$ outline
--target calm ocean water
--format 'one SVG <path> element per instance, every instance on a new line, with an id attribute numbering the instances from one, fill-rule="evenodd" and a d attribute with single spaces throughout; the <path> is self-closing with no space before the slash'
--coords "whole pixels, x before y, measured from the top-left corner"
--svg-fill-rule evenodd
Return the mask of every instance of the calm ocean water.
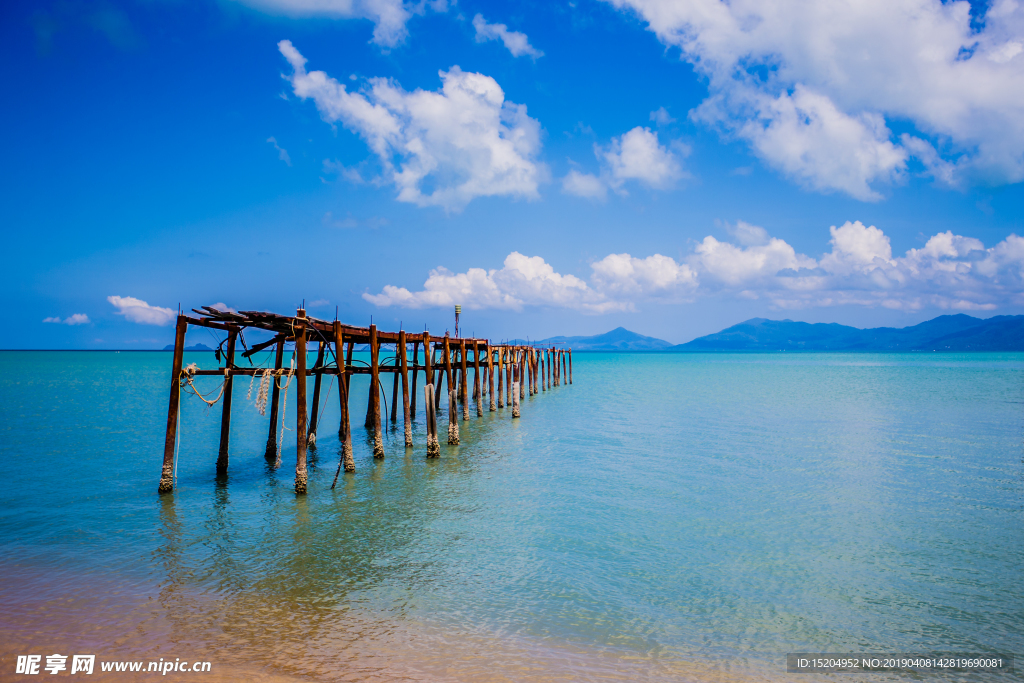
<path id="1" fill-rule="evenodd" d="M 248 381 L 236 379 L 229 477 L 214 479 L 221 410 L 184 397 L 177 488 L 172 496 L 157 497 L 171 358 L 169 353 L 0 352 L 0 679 L 14 679 L 14 654 L 90 651 L 105 659 L 202 657 L 220 678 L 358 680 L 783 680 L 786 652 L 1024 652 L 1024 354 L 815 354 L 733 355 L 575 354 L 574 383 L 524 400 L 522 419 L 513 421 L 507 409 L 461 422 L 462 444 L 427 462 L 421 399 L 413 449 L 404 449 L 400 424 L 386 436 L 387 459 L 374 462 L 362 424 L 367 378 L 353 378 L 353 426 L 357 471 L 329 490 L 339 458 L 337 386 L 327 399 L 307 497 L 294 496 L 294 432 L 287 432 L 280 470 L 264 463 L 267 422 L 246 399 Z M 186 361 L 215 368 L 213 354 L 186 354 Z M 292 391 L 285 420 L 292 426 L 295 407 Z M 202 380 L 216 394 L 217 378 Z"/>

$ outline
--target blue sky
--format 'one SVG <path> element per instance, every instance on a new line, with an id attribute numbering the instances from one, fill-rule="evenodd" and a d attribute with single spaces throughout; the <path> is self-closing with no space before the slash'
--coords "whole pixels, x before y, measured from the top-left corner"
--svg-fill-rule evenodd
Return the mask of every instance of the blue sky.
<path id="1" fill-rule="evenodd" d="M 403 4 L 398 0 L 267 0 L 204 2 L 130 0 L 123 2 L 13 2 L 2 6 L 5 152 L 0 216 L 9 253 L 3 272 L 3 348 L 155 348 L 171 341 L 173 309 L 207 304 L 290 312 L 304 299 L 312 314 L 345 322 L 442 331 L 451 324 L 453 302 L 463 304 L 466 331 L 495 338 L 601 333 L 619 325 L 679 343 L 755 316 L 871 326 L 913 324 L 947 312 L 984 316 L 1024 313 L 1024 49 L 1024 10 L 1005 0 L 983 6 L 910 0 L 846 4 L 643 0 Z"/>

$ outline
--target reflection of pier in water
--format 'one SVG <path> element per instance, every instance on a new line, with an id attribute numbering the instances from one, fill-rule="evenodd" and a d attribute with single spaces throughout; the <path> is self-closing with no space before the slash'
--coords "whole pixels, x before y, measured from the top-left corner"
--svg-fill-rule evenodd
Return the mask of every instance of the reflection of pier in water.
<path id="1" fill-rule="evenodd" d="M 393 374 L 390 422 L 397 423 L 399 382 L 401 387 L 406 448 L 412 448 L 412 416 L 416 410 L 416 387 L 419 370 L 423 370 L 427 439 L 427 458 L 440 456 L 436 412 L 440 408 L 441 386 L 445 381 L 448 398 L 448 445 L 459 444 L 458 407 L 462 405 L 462 420 L 469 420 L 471 401 L 479 418 L 483 415 L 483 398 L 488 395 L 490 412 L 509 407 L 512 418 L 520 418 L 520 403 L 528 388 L 531 396 L 572 381 L 571 349 L 546 348 L 517 344 L 493 344 L 485 339 L 439 336 L 380 331 L 373 325 L 365 329 L 313 318 L 300 308 L 295 317 L 255 311 L 227 312 L 205 306 L 197 318 L 179 314 L 177 321 L 163 465 L 159 492 L 171 492 L 174 486 L 177 427 L 181 391 L 186 388 L 211 406 L 223 398 L 217 474 L 221 476 L 227 473 L 233 376 L 260 376 L 259 394 L 265 407 L 269 402 L 270 420 L 266 458 L 277 463 L 285 416 L 288 390 L 294 378 L 296 382 L 295 428 L 297 447 L 295 489 L 298 494 L 307 492 L 306 448 L 316 442 L 322 380 L 325 375 L 337 378 L 341 415 L 339 435 L 344 447 L 337 471 L 354 472 L 348 396 L 352 374 L 369 374 L 370 380 L 365 427 L 372 431 L 374 458 L 384 458 L 381 401 L 388 402 L 380 374 Z M 224 365 L 216 370 L 201 370 L 192 365 L 183 368 L 185 335 L 189 324 L 228 333 L 223 343 Z M 276 336 L 239 354 L 249 360 L 255 353 L 275 347 L 274 368 L 235 366 L 236 345 L 245 329 L 267 330 Z M 219 396 L 211 401 L 200 394 L 192 381 L 199 376 L 224 377 Z M 368 345 L 371 362 L 353 361 L 354 345 Z M 283 368 L 285 342 L 294 343 L 294 356 L 290 368 Z M 307 369 L 307 349 L 310 342 L 318 345 L 317 360 Z M 314 376 L 311 413 L 307 409 L 307 376 Z M 394 356 L 381 362 L 381 347 L 394 344 Z M 472 398 L 469 394 L 469 370 L 473 371 Z M 419 362 L 420 344 L 423 348 L 423 364 Z"/>

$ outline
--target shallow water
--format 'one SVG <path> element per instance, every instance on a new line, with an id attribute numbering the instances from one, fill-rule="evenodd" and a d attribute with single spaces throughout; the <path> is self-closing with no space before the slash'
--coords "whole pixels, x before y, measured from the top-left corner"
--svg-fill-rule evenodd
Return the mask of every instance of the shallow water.
<path id="1" fill-rule="evenodd" d="M 264 462 L 267 422 L 246 399 L 248 381 L 236 378 L 229 477 L 214 477 L 221 414 L 192 397 L 183 400 L 176 493 L 157 497 L 169 381 L 170 353 L 0 352 L 0 679 L 12 676 L 16 654 L 95 651 L 99 659 L 201 658 L 212 662 L 216 676 L 260 680 L 782 680 L 787 652 L 1024 652 L 1024 591 L 1018 576 L 1024 560 L 1024 354 L 777 354 L 751 355 L 574 354 L 574 383 L 525 399 L 519 421 L 505 409 L 460 423 L 462 443 L 427 461 L 420 399 L 412 449 L 404 449 L 401 425 L 385 437 L 387 458 L 375 462 L 363 423 L 367 377 L 352 378 L 356 471 L 330 490 L 339 458 L 337 386 L 327 395 L 306 497 L 294 495 L 294 431 L 286 433 L 278 470 Z M 214 368 L 213 354 L 186 354 L 186 361 Z M 290 393 L 285 422 L 294 427 L 294 391 Z M 216 395 L 218 379 L 200 380 Z"/>

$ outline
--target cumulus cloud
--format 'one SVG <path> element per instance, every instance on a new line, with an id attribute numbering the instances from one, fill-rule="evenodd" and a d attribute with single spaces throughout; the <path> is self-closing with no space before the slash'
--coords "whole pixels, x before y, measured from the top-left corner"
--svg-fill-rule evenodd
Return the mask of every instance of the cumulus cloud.
<path id="1" fill-rule="evenodd" d="M 670 124 L 676 122 L 676 119 L 669 114 L 665 107 L 660 107 L 660 108 L 650 113 L 650 120 L 660 126 Z"/>
<path id="2" fill-rule="evenodd" d="M 400 0 L 237 0 L 244 4 L 264 12 L 295 17 L 309 17 L 318 16 L 339 19 L 364 19 L 374 22 L 373 42 L 384 48 L 390 48 L 402 43 L 407 36 L 406 24 L 414 13 L 421 13 L 427 8 L 440 12 L 447 11 L 447 0 L 437 0 L 415 4 L 407 4 Z"/>
<path id="3" fill-rule="evenodd" d="M 383 166 L 383 180 L 395 184 L 398 200 L 422 206 L 439 206 L 457 212 L 475 197 L 490 196 L 538 198 L 538 185 L 546 178 L 546 167 L 536 159 L 541 149 L 539 122 L 527 115 L 526 106 L 507 101 L 497 81 L 483 74 L 462 72 L 457 65 L 440 74 L 442 90 L 407 92 L 390 79 L 372 78 L 364 92 L 350 92 L 345 85 L 321 71 L 306 72 L 306 59 L 286 39 L 277 45 L 293 68 L 293 74 L 287 77 L 297 97 L 313 99 L 324 121 L 332 124 L 338 122 L 362 137 Z"/>
<path id="4" fill-rule="evenodd" d="M 634 181 L 654 189 L 665 189 L 671 186 L 684 175 L 678 155 L 688 151 L 678 146 L 676 152 L 659 143 L 658 134 L 645 127 L 637 126 L 621 136 L 612 139 L 608 147 L 594 146 L 595 155 L 602 164 L 600 176 L 582 173 L 574 169 L 562 179 L 563 192 L 582 197 L 604 199 L 608 187 L 624 195 L 627 181 Z"/>
<path id="5" fill-rule="evenodd" d="M 272 144 L 275 149 L 278 153 L 279 159 L 284 162 L 290 167 L 292 164 L 288 151 L 280 147 L 275 137 L 272 136 L 267 139 L 268 143 Z"/>
<path id="6" fill-rule="evenodd" d="M 529 56 L 535 60 L 545 54 L 531 46 L 525 33 L 508 30 L 506 24 L 490 24 L 479 13 L 474 16 L 472 23 L 476 31 L 476 42 L 481 43 L 492 40 L 500 40 L 514 57 Z"/>
<path id="7" fill-rule="evenodd" d="M 742 222 L 727 227 L 731 240 L 705 236 L 681 262 L 658 253 L 642 259 L 626 253 L 609 255 L 592 263 L 588 280 L 558 272 L 541 257 L 512 252 L 499 269 L 470 268 L 460 274 L 441 267 L 431 271 L 421 291 L 387 284 L 379 294 L 364 293 L 364 299 L 377 305 L 414 308 L 447 307 L 457 303 L 474 309 L 489 308 L 518 310 L 531 305 L 574 309 L 590 313 L 633 310 L 644 301 L 681 302 L 704 296 L 731 297 L 766 300 L 772 307 L 785 309 L 849 305 L 915 310 L 927 307 L 950 310 L 993 310 L 1007 305 L 1024 305 L 1024 239 L 1013 234 L 989 249 L 979 240 L 945 231 L 930 237 L 923 247 L 909 250 L 902 256 L 894 256 L 889 238 L 877 227 L 849 221 L 829 229 L 829 251 L 815 258 L 800 253 L 781 238 L 770 236 L 764 228 Z"/>
<path id="8" fill-rule="evenodd" d="M 1014 0 L 993 0 L 973 24 L 968 2 L 931 0 L 866 0 L 862 2 L 821 3 L 810 0 L 782 2 L 699 0 L 606 0 L 615 6 L 637 13 L 665 45 L 679 48 L 683 56 L 709 84 L 708 99 L 692 113 L 694 118 L 717 127 L 727 136 L 744 140 L 769 165 L 815 191 L 839 191 L 869 202 L 881 197 L 877 188 L 906 174 L 910 157 L 917 158 L 938 182 L 949 185 L 983 182 L 1000 184 L 1024 181 L 1024 4 Z M 917 134 L 895 138 L 888 125 L 894 121 L 915 126 Z"/>
<path id="9" fill-rule="evenodd" d="M 432 270 L 422 290 L 413 292 L 405 288 L 386 285 L 380 294 L 364 293 L 364 299 L 379 306 L 397 306 L 411 308 L 444 307 L 459 303 L 471 309 L 489 308 L 519 310 L 526 306 L 543 306 L 575 309 L 591 313 L 632 310 L 637 297 L 668 297 L 684 295 L 696 285 L 696 279 L 689 266 L 677 263 L 669 257 L 655 255 L 642 260 L 626 254 L 612 254 L 593 264 L 589 283 L 571 274 L 559 274 L 539 256 L 528 257 L 518 252 L 511 252 L 500 269 L 469 268 L 465 273 L 454 273 L 443 267 Z"/>
<path id="10" fill-rule="evenodd" d="M 176 311 L 168 308 L 153 306 L 142 300 L 132 297 L 108 296 L 106 300 L 118 309 L 117 313 L 123 316 L 128 320 L 136 323 L 163 326 L 174 324 L 176 317 Z"/>
<path id="11" fill-rule="evenodd" d="M 605 182 L 600 178 L 594 175 L 583 173 L 573 168 L 562 180 L 562 188 L 565 193 L 586 198 L 595 199 L 605 199 L 607 192 L 607 188 Z"/>
<path id="12" fill-rule="evenodd" d="M 52 323 L 63 324 L 71 326 L 83 324 L 87 324 L 91 322 L 86 314 L 74 314 L 62 320 L 60 317 L 50 317 L 44 318 L 42 322 L 47 323 Z"/>

